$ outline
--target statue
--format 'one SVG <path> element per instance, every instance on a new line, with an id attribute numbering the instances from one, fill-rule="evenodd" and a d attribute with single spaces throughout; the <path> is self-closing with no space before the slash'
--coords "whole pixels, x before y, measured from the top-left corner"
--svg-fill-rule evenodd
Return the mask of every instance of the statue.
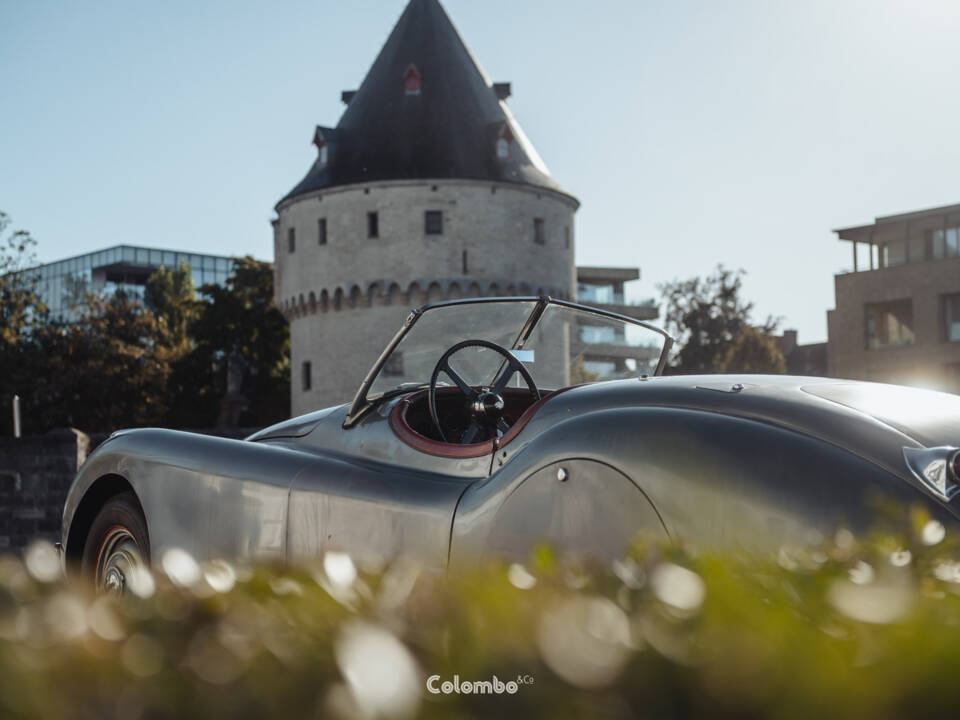
<path id="1" fill-rule="evenodd" d="M 218 423 L 218 427 L 239 428 L 239 418 L 248 410 L 246 397 L 242 393 L 244 376 L 249 368 L 249 364 L 243 356 L 237 341 L 227 359 L 226 380 L 226 391 L 221 403 L 221 408 Z"/>

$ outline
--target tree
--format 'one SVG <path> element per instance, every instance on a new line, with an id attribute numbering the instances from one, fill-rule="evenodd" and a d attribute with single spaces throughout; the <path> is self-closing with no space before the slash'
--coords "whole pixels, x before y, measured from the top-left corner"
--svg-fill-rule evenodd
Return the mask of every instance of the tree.
<path id="1" fill-rule="evenodd" d="M 743 270 L 731 271 L 719 264 L 714 273 L 703 279 L 696 277 L 683 281 L 675 281 L 657 286 L 664 296 L 664 316 L 667 328 L 677 340 L 677 349 L 668 370 L 674 374 L 709 373 L 724 369 L 728 360 L 727 356 L 743 334 L 752 327 L 750 320 L 753 303 L 744 300 L 741 295 Z M 762 325 L 756 326 L 757 333 L 768 335 L 776 330 L 779 321 L 769 316 Z M 736 356 L 731 356 L 730 362 L 736 362 Z"/>
<path id="2" fill-rule="evenodd" d="M 784 374 L 787 370 L 785 358 L 772 338 L 755 327 L 748 326 L 742 330 L 735 342 L 728 348 L 721 361 L 719 371 L 730 373 L 751 373 Z"/>
<path id="3" fill-rule="evenodd" d="M 0 212 L 0 434 L 12 433 L 12 415 L 10 411 L 13 395 L 25 396 L 31 384 L 38 358 L 35 344 L 32 340 L 33 331 L 46 317 L 46 311 L 36 291 L 36 276 L 30 269 L 37 264 L 33 249 L 37 244 L 28 231 L 19 230 L 6 234 L 11 222 L 7 214 Z"/>
<path id="4" fill-rule="evenodd" d="M 165 326 L 136 298 L 119 291 L 110 298 L 91 293 L 75 322 L 51 322 L 37 328 L 32 339 L 38 350 L 38 363 L 33 369 L 34 381 L 26 399 L 35 430 L 70 424 L 90 432 L 104 432 L 126 427 L 162 425 L 167 412 L 167 386 L 171 365 L 171 342 Z"/>
<path id="5" fill-rule="evenodd" d="M 195 299 L 190 265 L 182 263 L 178 268 L 171 270 L 161 266 L 150 275 L 145 286 L 144 303 L 159 321 L 165 324 L 173 346 L 184 351 L 188 350 L 190 324 L 195 318 L 199 308 Z"/>
<path id="6" fill-rule="evenodd" d="M 36 266 L 36 259 L 33 249 L 37 244 L 28 231 L 17 230 L 2 238 L 10 225 L 10 217 L 0 210 L 0 275 L 0 342 L 9 345 L 15 345 L 26 328 L 41 317 L 45 309 L 40 301 L 36 292 L 36 279 L 30 268 Z"/>
<path id="7" fill-rule="evenodd" d="M 289 326 L 273 303 L 273 271 L 270 264 L 245 257 L 235 259 L 235 271 L 226 286 L 205 285 L 199 289 L 204 297 L 190 326 L 190 334 L 196 346 L 173 367 L 169 392 L 173 403 L 168 421 L 174 427 L 201 427 L 215 425 L 226 389 L 227 359 L 235 347 L 248 366 L 243 385 L 243 394 L 248 400 L 247 424 L 266 425 L 289 417 Z"/>
<path id="8" fill-rule="evenodd" d="M 29 234 L 19 230 L 3 240 L 0 250 L 0 404 L 6 408 L 14 392 L 22 397 L 24 432 L 44 432 L 55 426 L 72 425 L 92 433 L 146 425 L 191 428 L 215 426 L 226 385 L 227 357 L 236 348 L 247 368 L 242 391 L 248 401 L 247 424 L 266 425 L 289 416 L 289 327 L 273 304 L 273 275 L 271 265 L 248 258 L 239 259 L 227 287 L 208 285 L 201 288 L 202 299 L 195 298 L 189 266 L 156 270 L 146 282 L 144 301 L 120 291 L 110 297 L 76 288 L 72 321 L 49 317 L 37 297 L 29 268 L 35 264 L 31 250 L 35 244 Z M 0 412 L 0 432 L 9 433 L 10 413 Z M 0 234 L 9 226 L 9 219 L 0 212 Z"/>

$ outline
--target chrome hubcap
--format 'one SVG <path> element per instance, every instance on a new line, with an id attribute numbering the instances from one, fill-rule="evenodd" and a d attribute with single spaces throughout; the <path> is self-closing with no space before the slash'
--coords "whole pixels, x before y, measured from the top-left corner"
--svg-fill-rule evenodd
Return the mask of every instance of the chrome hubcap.
<path id="1" fill-rule="evenodd" d="M 142 557 L 135 540 L 128 530 L 122 527 L 115 527 L 108 532 L 102 543 L 98 559 L 96 581 L 97 588 L 103 592 L 110 594 L 121 595 L 126 592 L 129 580 L 135 571 L 143 565 Z"/>

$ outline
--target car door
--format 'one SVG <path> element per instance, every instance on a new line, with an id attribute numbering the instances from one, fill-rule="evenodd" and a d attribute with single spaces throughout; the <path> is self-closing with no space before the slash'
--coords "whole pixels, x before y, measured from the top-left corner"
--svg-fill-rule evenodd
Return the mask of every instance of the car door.
<path id="1" fill-rule="evenodd" d="M 466 487 L 489 474 L 491 455 L 469 458 L 449 458 L 426 453 L 402 442 L 388 424 L 389 406 L 344 430 L 340 416 L 332 416 L 302 440 L 316 455 L 296 476 L 290 488 L 287 533 L 288 558 L 296 560 L 319 556 L 328 551 L 348 552 L 360 564 L 378 565 L 401 555 L 414 555 L 440 568 L 447 565 L 451 529 L 456 506 Z"/>

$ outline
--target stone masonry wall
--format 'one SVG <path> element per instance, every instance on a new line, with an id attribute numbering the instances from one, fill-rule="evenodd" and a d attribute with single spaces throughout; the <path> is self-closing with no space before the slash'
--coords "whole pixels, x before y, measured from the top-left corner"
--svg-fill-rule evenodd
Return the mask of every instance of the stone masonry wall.
<path id="1" fill-rule="evenodd" d="M 44 538 L 54 542 L 59 541 L 62 510 L 68 489 L 90 449 L 90 437 L 74 429 L 57 429 L 45 435 L 17 439 L 10 437 L 0 438 L 0 552 L 19 551 L 35 538 Z"/>
<path id="2" fill-rule="evenodd" d="M 349 401 L 365 375 L 411 309 L 430 302 L 462 297 L 549 294 L 564 298 L 575 298 L 574 215 L 579 204 L 570 196 L 531 187 L 464 180 L 395 181 L 331 189 L 296 198 L 279 207 L 275 230 L 275 300 L 291 325 L 291 406 L 294 415 Z M 442 212 L 443 234 L 426 235 L 424 213 L 431 210 Z M 367 238 L 367 212 L 378 213 L 379 237 Z M 535 218 L 542 221 L 543 243 L 535 241 Z M 326 222 L 326 244 L 319 244 L 319 220 Z M 311 381 L 308 388 L 303 381 L 304 363 L 310 362 Z M 292 253 L 288 238 L 292 229 L 295 240 Z"/>

